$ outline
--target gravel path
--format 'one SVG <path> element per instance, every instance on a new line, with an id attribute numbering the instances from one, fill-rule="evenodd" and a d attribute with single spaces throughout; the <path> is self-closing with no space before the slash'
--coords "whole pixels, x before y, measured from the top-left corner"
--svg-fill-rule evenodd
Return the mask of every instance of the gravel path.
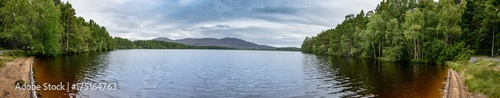
<path id="1" fill-rule="evenodd" d="M 472 58 L 468 61 L 470 62 L 474 62 L 474 63 L 478 61 L 479 60 L 488 60 L 493 61 L 500 62 L 500 58 L 496 58 L 482 57 L 470 57 Z"/>

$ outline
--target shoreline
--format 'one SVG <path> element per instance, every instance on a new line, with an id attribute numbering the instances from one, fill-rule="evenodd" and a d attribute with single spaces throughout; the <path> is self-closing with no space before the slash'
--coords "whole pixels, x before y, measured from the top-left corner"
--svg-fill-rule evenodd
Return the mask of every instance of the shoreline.
<path id="1" fill-rule="evenodd" d="M 33 66 L 34 60 L 34 56 L 29 57 L 31 58 L 30 67 L 29 78 L 30 76 L 30 85 L 35 85 L 36 83 L 34 77 Z M 37 90 L 30 90 L 30 94 L 31 98 L 38 98 L 36 91 Z"/>
<path id="2" fill-rule="evenodd" d="M 461 98 L 468 97 L 469 92 L 468 91 L 466 87 L 463 82 L 463 80 L 459 74 L 454 70 L 450 68 L 448 72 L 448 76 L 445 91 L 446 94 L 445 94 L 444 98 Z"/>
<path id="3" fill-rule="evenodd" d="M 456 71 L 450 68 L 448 74 L 448 76 L 444 92 L 445 92 L 445 96 L 444 94 L 443 98 L 484 98 L 488 97 L 483 94 L 478 94 L 471 92 L 468 91 L 468 87 L 464 84 L 464 80 L 462 76 Z"/>
<path id="4" fill-rule="evenodd" d="M 30 85 L 35 85 L 33 69 L 34 57 L 29 55 L 29 57 L 23 56 L 25 57 L 17 57 L 14 61 L 10 62 L 6 62 L 6 65 L 0 68 L 0 74 L 3 74 L 3 76 L 0 76 L 0 88 L 4 90 L 0 90 L 0 98 L 8 98 L 17 97 L 15 98 L 24 97 L 37 98 L 36 90 L 15 90 L 15 82 L 20 79 L 21 79 Z M 449 68 L 447 79 L 444 90 L 443 98 L 462 98 L 466 97 L 477 98 L 481 98 L 483 97 L 474 96 L 475 94 L 468 91 L 460 74 L 453 69 Z"/>
<path id="5" fill-rule="evenodd" d="M 0 68 L 0 74 L 2 74 L 2 76 L 0 76 L 0 97 L 5 98 L 27 98 L 31 97 L 31 98 L 35 97 L 36 98 L 36 94 L 32 91 L 28 90 L 16 90 L 16 81 L 21 80 L 25 81 L 27 85 L 28 84 L 34 84 L 32 74 L 32 66 L 34 57 L 33 56 L 25 57 L 19 57 L 14 60 L 14 61 L 10 62 L 6 62 L 4 66 Z"/>

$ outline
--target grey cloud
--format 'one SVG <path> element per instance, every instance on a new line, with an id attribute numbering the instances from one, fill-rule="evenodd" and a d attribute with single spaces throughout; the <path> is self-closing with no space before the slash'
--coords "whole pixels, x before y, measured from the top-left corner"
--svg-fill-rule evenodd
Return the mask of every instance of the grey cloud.
<path id="1" fill-rule="evenodd" d="M 158 37 L 167 37 L 175 39 L 191 37 L 210 37 L 217 38 L 230 37 L 239 38 L 260 44 L 264 44 L 276 46 L 290 46 L 299 47 L 301 43 L 306 36 L 312 36 L 326 29 L 332 28 L 342 21 L 347 14 L 357 14 L 362 8 L 366 12 L 375 8 L 381 0 L 194 0 L 189 2 L 177 0 L 78 0 L 69 0 L 73 5 L 77 12 L 77 16 L 81 16 L 87 19 L 92 19 L 109 30 L 110 34 L 114 36 L 129 38 L 134 40 Z"/>
<path id="2" fill-rule="evenodd" d="M 282 6 L 278 7 L 273 7 L 265 6 L 267 7 L 256 8 L 252 9 L 252 11 L 265 13 L 276 14 L 296 14 L 300 9 L 301 8 L 285 7 Z"/>
<path id="3" fill-rule="evenodd" d="M 214 29 L 227 29 L 234 28 L 228 25 L 216 24 L 218 25 L 208 26 L 192 27 L 181 27 L 180 26 L 181 30 L 188 31 L 197 31 L 201 30 Z"/>

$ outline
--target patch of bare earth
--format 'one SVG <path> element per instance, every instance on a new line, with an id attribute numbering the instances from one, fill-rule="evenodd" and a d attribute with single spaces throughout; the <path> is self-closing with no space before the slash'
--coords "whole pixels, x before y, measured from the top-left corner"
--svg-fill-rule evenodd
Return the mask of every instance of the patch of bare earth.
<path id="1" fill-rule="evenodd" d="M 7 62 L 6 65 L 0 68 L 0 98 L 29 98 L 30 96 L 30 91 L 26 90 L 16 90 L 16 85 L 15 81 L 23 79 L 22 80 L 28 82 L 25 84 L 29 84 L 29 75 L 31 60 L 32 62 L 31 57 L 18 57 L 20 58 L 16 58 L 13 62 Z"/>
<path id="2" fill-rule="evenodd" d="M 447 98 L 487 98 L 487 96 L 483 94 L 481 94 L 469 92 L 467 86 L 464 84 L 463 79 L 460 75 L 460 74 L 455 71 L 456 70 L 450 69 L 449 72 L 449 78 L 450 78 L 447 85 L 449 85 L 446 93 L 448 94 L 444 96 Z"/>

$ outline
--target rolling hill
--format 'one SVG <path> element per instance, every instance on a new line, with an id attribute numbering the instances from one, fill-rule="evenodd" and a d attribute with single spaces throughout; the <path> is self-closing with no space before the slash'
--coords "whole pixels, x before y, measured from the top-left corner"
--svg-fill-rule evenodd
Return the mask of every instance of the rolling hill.
<path id="1" fill-rule="evenodd" d="M 235 48 L 240 49 L 276 49 L 276 47 L 265 45 L 260 45 L 250 42 L 241 39 L 235 38 L 223 38 L 219 39 L 211 38 L 189 38 L 174 40 L 167 38 L 163 37 L 159 37 L 151 40 L 156 40 L 169 42 L 185 44 L 185 45 L 204 46 L 218 46 Z"/>

